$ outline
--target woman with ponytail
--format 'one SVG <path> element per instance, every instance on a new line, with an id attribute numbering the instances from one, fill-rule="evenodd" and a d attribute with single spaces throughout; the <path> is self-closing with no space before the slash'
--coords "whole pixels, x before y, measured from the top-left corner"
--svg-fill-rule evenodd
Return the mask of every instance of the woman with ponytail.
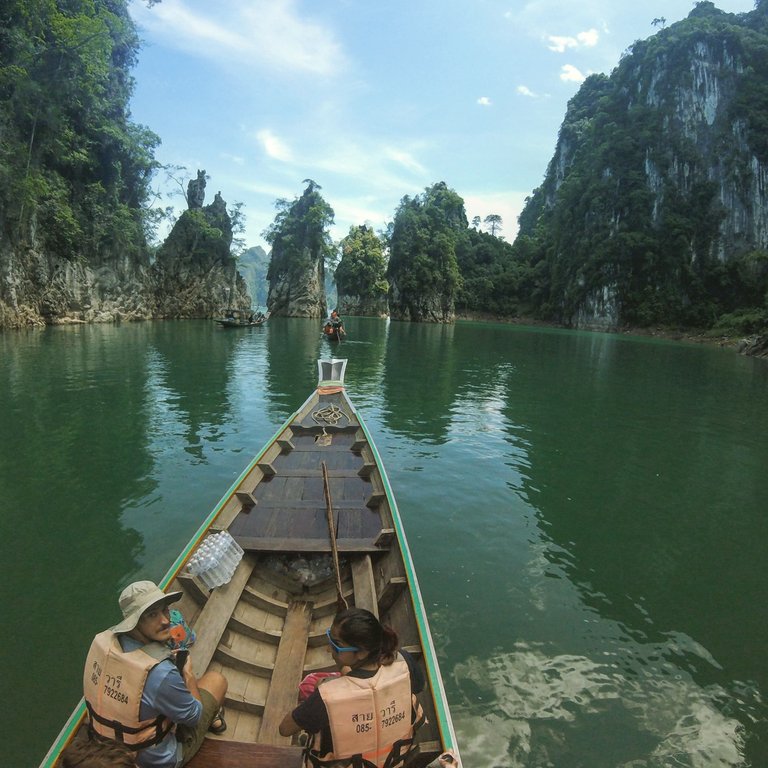
<path id="1" fill-rule="evenodd" d="M 335 766 L 360 766 L 381 768 L 386 762 L 389 768 L 396 768 L 402 764 L 412 745 L 414 731 L 423 723 L 424 717 L 415 695 L 425 688 L 424 674 L 409 654 L 399 649 L 398 637 L 393 629 L 382 625 L 372 613 L 363 609 L 351 608 L 338 613 L 327 633 L 330 651 L 340 675 L 324 679 L 307 699 L 284 717 L 279 729 L 282 736 L 294 735 L 303 730 L 314 736 L 306 752 L 306 765 L 318 768 L 329 763 Z"/>

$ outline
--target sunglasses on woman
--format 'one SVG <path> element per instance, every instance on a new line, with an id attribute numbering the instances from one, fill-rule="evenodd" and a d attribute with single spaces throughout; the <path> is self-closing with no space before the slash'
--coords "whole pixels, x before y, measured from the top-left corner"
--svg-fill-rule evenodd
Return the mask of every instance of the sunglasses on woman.
<path id="1" fill-rule="evenodd" d="M 335 641 L 331 635 L 331 631 L 329 627 L 326 631 L 327 638 L 330 645 L 334 648 L 337 653 L 348 652 L 355 652 L 361 650 L 357 647 L 353 646 L 341 646 Z"/>

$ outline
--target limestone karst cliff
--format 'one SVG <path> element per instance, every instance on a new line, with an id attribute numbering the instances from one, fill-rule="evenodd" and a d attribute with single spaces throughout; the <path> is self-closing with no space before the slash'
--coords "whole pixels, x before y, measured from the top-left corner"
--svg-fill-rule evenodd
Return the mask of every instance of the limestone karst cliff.
<path id="1" fill-rule="evenodd" d="M 308 185 L 303 194 L 292 202 L 284 200 L 278 202 L 279 211 L 273 224 L 266 233 L 267 239 L 272 247 L 268 272 L 269 288 L 267 306 L 271 316 L 281 316 L 323 318 L 327 312 L 327 305 L 325 289 L 325 258 L 331 247 L 327 226 L 333 222 L 333 211 L 320 195 L 319 186 L 313 180 L 305 180 Z"/>
<path id="2" fill-rule="evenodd" d="M 146 320 L 156 318 L 206 318 L 216 316 L 224 306 L 248 308 L 251 301 L 246 283 L 238 272 L 236 262 L 230 251 L 232 240 L 232 223 L 223 200 L 218 193 L 210 205 L 193 207 L 182 214 L 158 252 L 154 263 L 150 263 L 148 250 L 129 245 L 100 251 L 88 258 L 64 258 L 33 237 L 25 244 L 14 247 L 0 235 L 0 329 L 49 324 Z"/>
<path id="3" fill-rule="evenodd" d="M 334 276 L 338 294 L 337 307 L 342 315 L 350 315 L 380 317 L 388 317 L 388 283 L 386 279 L 387 262 L 383 252 L 383 241 L 367 225 L 351 227 L 349 233 L 340 243 L 341 257 Z"/>
<path id="4" fill-rule="evenodd" d="M 708 327 L 719 316 L 750 304 L 750 291 L 764 282 L 768 241 L 768 89 L 767 25 L 768 3 L 760 2 L 752 13 L 724 14 L 710 2 L 699 2 L 686 19 L 633 46 L 610 77 L 591 75 L 570 103 L 545 180 L 528 201 L 520 220 L 520 235 L 534 245 L 550 279 L 539 300 L 543 313 L 575 327 L 606 328 L 662 322 Z"/>
<path id="5" fill-rule="evenodd" d="M 231 255 L 232 222 L 220 192 L 216 194 L 212 203 L 204 207 L 205 191 L 205 172 L 201 171 L 196 181 L 190 182 L 187 196 L 189 207 L 181 216 L 158 251 L 151 272 L 154 303 L 154 316 L 164 318 L 200 318 L 213 317 L 225 307 L 250 308 L 251 300 L 246 283 L 238 271 L 235 258 Z"/>
<path id="6" fill-rule="evenodd" d="M 230 257 L 231 223 L 222 200 L 203 209 L 205 172 L 199 172 L 190 196 L 193 209 L 185 214 L 154 265 L 149 244 L 158 219 L 151 207 L 153 178 L 159 166 L 153 154 L 160 140 L 152 131 L 131 121 L 130 101 L 134 82 L 131 72 L 141 43 L 126 0 L 100 0 L 88 3 L 30 3 L 23 0 L 3 0 L 0 27 L 0 329 L 59 323 L 149 319 L 153 317 L 209 316 L 222 301 L 247 302 L 247 296 Z"/>

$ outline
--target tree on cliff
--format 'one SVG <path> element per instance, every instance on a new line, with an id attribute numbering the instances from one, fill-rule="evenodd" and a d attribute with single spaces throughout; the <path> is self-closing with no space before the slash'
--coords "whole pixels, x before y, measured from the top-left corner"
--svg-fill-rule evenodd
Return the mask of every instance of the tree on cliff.
<path id="1" fill-rule="evenodd" d="M 349 233 L 341 242 L 341 260 L 335 271 L 335 278 L 339 296 L 342 313 L 380 314 L 386 312 L 386 302 L 389 285 L 386 279 L 387 262 L 383 252 L 382 241 L 368 226 L 351 226 Z"/>
<path id="2" fill-rule="evenodd" d="M 454 302 L 460 283 L 460 276 L 456 256 L 457 242 L 466 235 L 468 224 L 463 199 L 443 182 L 438 182 L 413 199 L 407 196 L 403 198 L 396 212 L 389 239 L 390 259 L 387 274 L 390 284 L 389 304 L 392 318 L 419 321 L 450 322 L 454 319 Z"/>
<path id="3" fill-rule="evenodd" d="M 484 222 L 490 229 L 490 235 L 495 236 L 498 231 L 501 231 L 502 227 L 503 220 L 501 216 L 497 214 L 490 214 L 485 217 Z"/>
<path id="4" fill-rule="evenodd" d="M 5 0 L 0 15 L 0 206 L 3 213 L 3 229 L 13 248 L 33 243 L 62 258 L 92 258 L 99 250 L 117 247 L 134 252 L 144 244 L 142 205 L 147 201 L 150 179 L 157 166 L 152 153 L 160 140 L 152 132 L 129 121 L 129 101 L 134 84 L 130 74 L 140 43 L 125 3 L 106 0 L 77 3 L 59 3 L 41 0 Z"/>
<path id="5" fill-rule="evenodd" d="M 278 212 L 272 224 L 263 233 L 264 238 L 272 246 L 270 264 L 267 276 L 270 284 L 268 306 L 271 313 L 277 315 L 320 317 L 326 314 L 326 304 L 324 284 L 325 259 L 334 249 L 328 229 L 334 220 L 334 211 L 321 195 L 319 186 L 313 180 L 306 180 L 308 185 L 303 194 L 292 202 L 282 199 L 275 203 Z"/>

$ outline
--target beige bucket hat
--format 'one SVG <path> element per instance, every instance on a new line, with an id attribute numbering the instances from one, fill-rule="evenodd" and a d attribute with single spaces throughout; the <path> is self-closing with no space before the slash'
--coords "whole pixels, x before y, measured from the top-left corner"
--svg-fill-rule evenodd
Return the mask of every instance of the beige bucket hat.
<path id="1" fill-rule="evenodd" d="M 119 605 L 123 614 L 124 620 L 110 629 L 115 633 L 124 633 L 129 632 L 135 628 L 143 612 L 159 602 L 170 604 L 176 602 L 183 596 L 182 592 L 173 592 L 165 593 L 152 581 L 138 581 L 129 585 L 124 589 L 119 598 Z"/>

